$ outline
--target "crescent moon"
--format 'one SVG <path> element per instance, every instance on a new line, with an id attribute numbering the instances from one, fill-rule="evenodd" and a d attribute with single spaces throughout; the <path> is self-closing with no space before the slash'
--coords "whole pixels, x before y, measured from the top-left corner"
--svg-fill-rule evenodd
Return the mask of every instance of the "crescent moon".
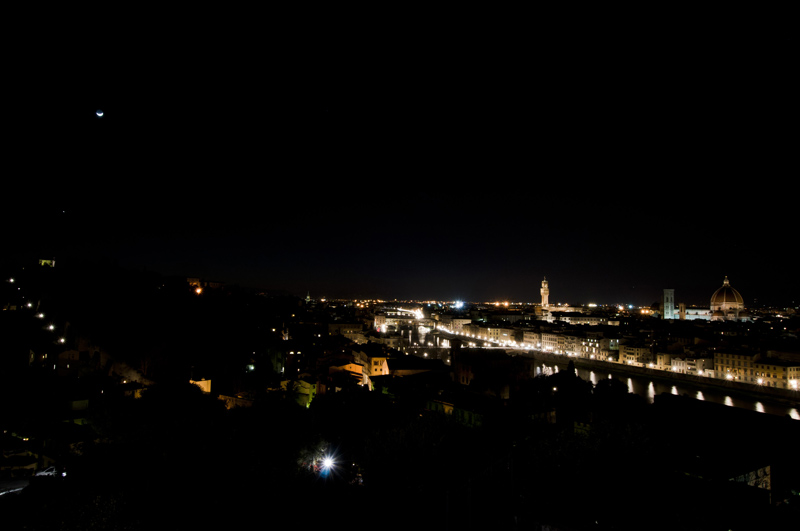
<path id="1" fill-rule="evenodd" d="M 103 118 L 104 112 L 101 110 L 97 110 L 96 113 L 97 116 L 101 118 L 102 116 Z"/>

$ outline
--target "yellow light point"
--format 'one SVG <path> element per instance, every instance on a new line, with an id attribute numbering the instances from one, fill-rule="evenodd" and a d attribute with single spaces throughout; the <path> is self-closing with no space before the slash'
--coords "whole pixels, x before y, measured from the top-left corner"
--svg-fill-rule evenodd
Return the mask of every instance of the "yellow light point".
<path id="1" fill-rule="evenodd" d="M 200 294 L 201 294 L 203 290 L 202 289 L 201 287 L 197 287 L 195 290 L 195 293 L 199 295 Z"/>

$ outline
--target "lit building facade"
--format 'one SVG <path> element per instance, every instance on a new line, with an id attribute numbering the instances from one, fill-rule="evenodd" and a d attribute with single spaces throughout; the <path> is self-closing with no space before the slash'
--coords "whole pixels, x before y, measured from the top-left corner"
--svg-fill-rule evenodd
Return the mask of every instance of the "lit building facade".
<path id="1" fill-rule="evenodd" d="M 800 389 L 800 361 L 769 356 L 763 356 L 759 353 L 742 351 L 715 352 L 714 361 L 717 377 L 725 379 L 745 382 L 763 386 L 785 389 Z"/>
<path id="2" fill-rule="evenodd" d="M 739 292 L 731 286 L 730 282 L 726 276 L 721 287 L 711 295 L 709 308 L 687 307 L 681 302 L 676 309 L 673 289 L 665 289 L 662 303 L 664 319 L 697 320 L 730 321 L 751 321 L 749 314 L 745 308 L 743 298 Z"/>
<path id="3" fill-rule="evenodd" d="M 618 362 L 626 364 L 636 365 L 640 365 L 648 363 L 651 361 L 651 348 L 645 345 L 636 343 L 619 344 L 619 353 Z"/>

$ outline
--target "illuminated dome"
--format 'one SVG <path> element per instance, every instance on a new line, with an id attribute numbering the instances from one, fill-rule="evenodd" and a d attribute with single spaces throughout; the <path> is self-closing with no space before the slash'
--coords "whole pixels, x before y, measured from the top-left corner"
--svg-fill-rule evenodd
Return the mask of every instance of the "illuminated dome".
<path id="1" fill-rule="evenodd" d="M 724 311 L 731 308 L 744 309 L 744 302 L 742 297 L 737 290 L 730 286 L 730 285 L 727 275 L 724 280 L 723 286 L 716 290 L 712 296 L 711 301 L 711 309 Z"/>
<path id="2" fill-rule="evenodd" d="M 738 291 L 731 286 L 726 275 L 723 286 L 716 290 L 711 298 L 710 310 L 713 312 L 712 319 L 738 319 L 740 311 L 744 311 L 744 302 L 742 297 Z"/>

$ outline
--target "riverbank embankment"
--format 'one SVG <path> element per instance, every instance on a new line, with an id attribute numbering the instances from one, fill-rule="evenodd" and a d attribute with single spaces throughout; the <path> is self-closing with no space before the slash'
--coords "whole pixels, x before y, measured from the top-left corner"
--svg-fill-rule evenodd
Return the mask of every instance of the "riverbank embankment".
<path id="1" fill-rule="evenodd" d="M 800 405 L 800 391 L 787 389 L 766 387 L 755 384 L 672 372 L 649 367 L 643 367 L 612 362 L 608 362 L 535 351 L 509 351 L 509 353 L 530 356 L 537 360 L 565 367 L 572 360 L 577 368 L 589 369 L 601 372 L 607 372 L 627 375 L 684 385 L 700 389 L 711 389 L 722 390 L 729 394 L 755 399 L 764 398 L 794 406 Z"/>

